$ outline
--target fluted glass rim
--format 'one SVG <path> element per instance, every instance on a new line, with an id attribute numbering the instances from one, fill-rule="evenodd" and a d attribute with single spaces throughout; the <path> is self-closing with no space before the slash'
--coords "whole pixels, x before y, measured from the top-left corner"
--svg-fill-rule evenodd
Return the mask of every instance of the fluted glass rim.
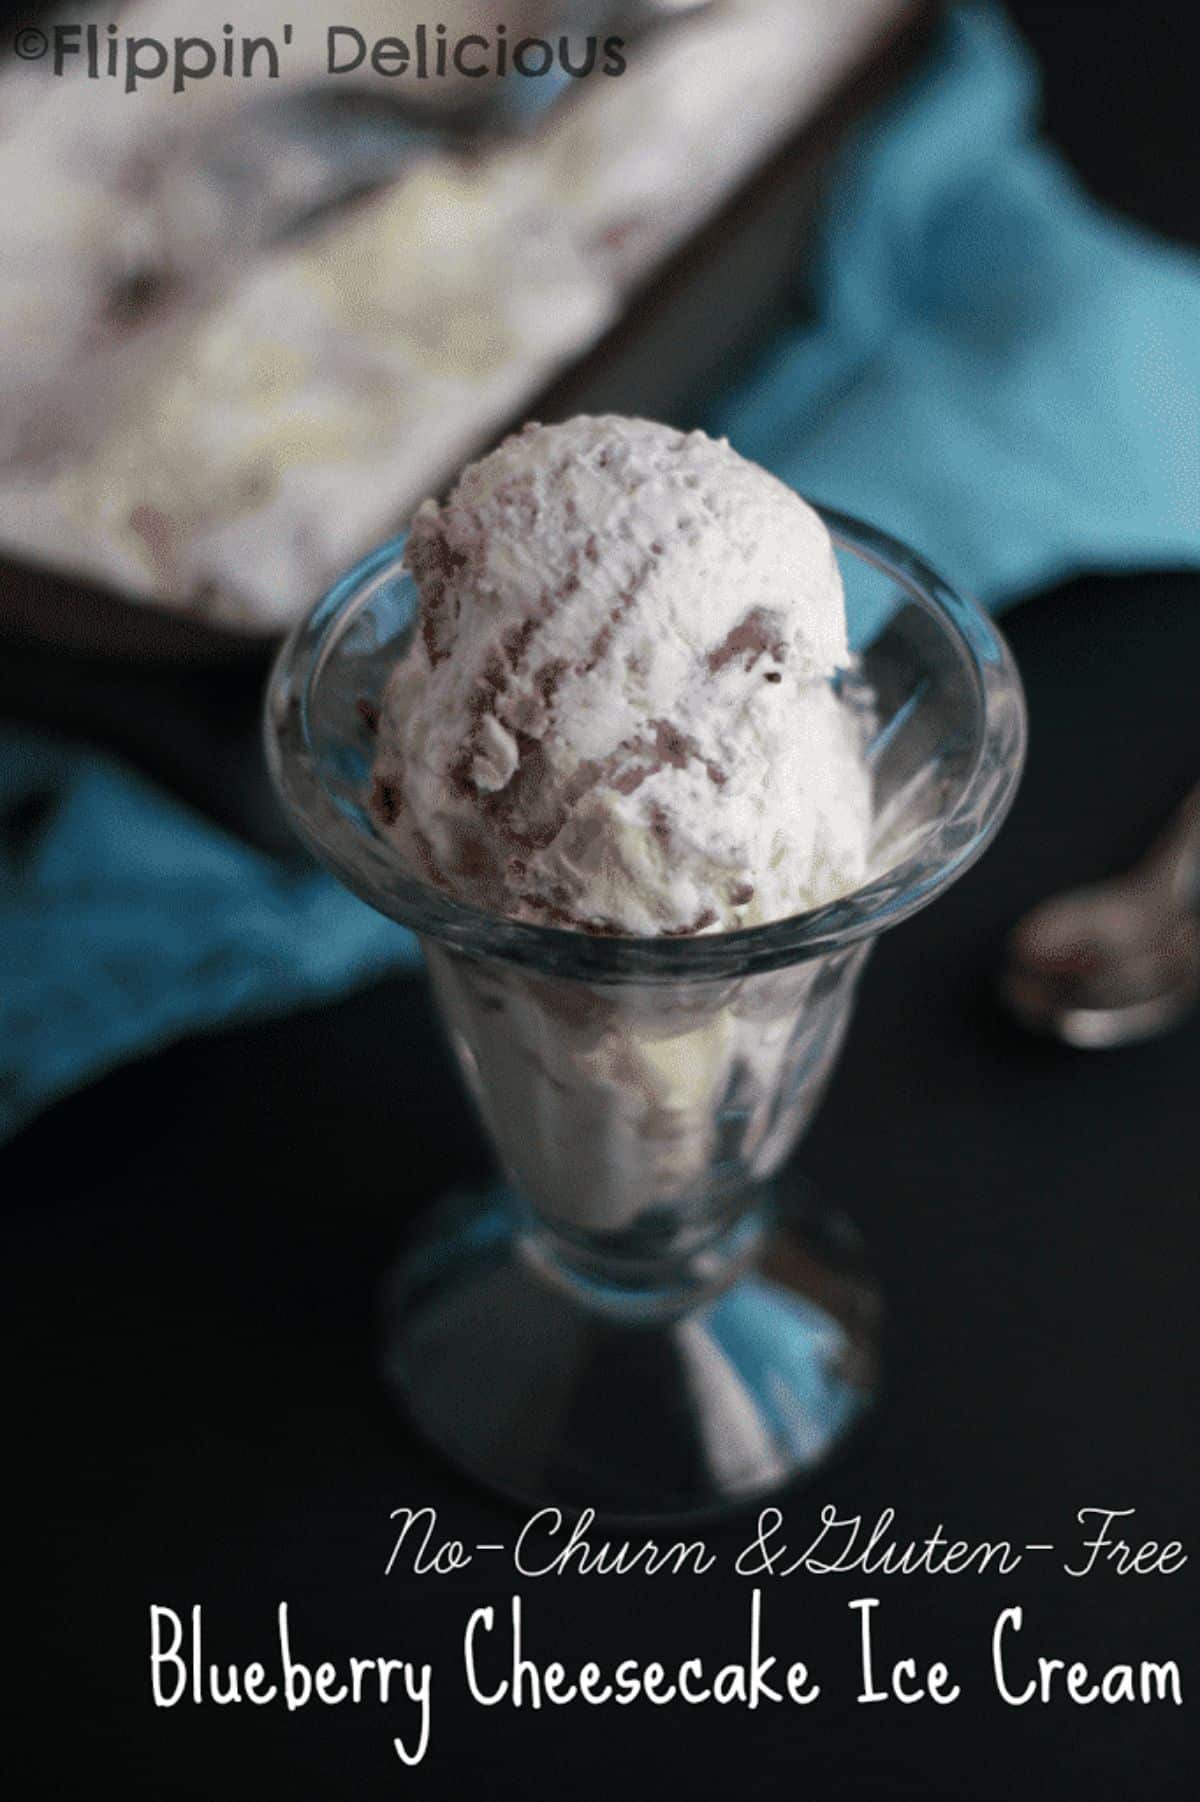
<path id="1" fill-rule="evenodd" d="M 834 509 L 813 502 L 837 546 L 893 578 L 964 655 L 983 724 L 975 761 L 958 797 L 913 853 L 850 893 L 826 905 L 759 925 L 687 938 L 604 935 L 510 919 L 452 898 L 412 872 L 385 841 L 356 825 L 336 803 L 319 775 L 311 701 L 346 613 L 364 603 L 381 581 L 401 573 L 404 533 L 367 554 L 340 579 L 291 632 L 275 658 L 265 697 L 264 733 L 269 771 L 292 827 L 316 857 L 359 897 L 403 926 L 468 954 L 500 959 L 560 977 L 603 982 L 687 981 L 728 978 L 826 956 L 891 928 L 933 901 L 977 860 L 1000 827 L 1015 795 L 1024 761 L 1027 725 L 1021 680 L 1003 635 L 978 603 L 955 590 L 917 554 L 889 534 Z"/>

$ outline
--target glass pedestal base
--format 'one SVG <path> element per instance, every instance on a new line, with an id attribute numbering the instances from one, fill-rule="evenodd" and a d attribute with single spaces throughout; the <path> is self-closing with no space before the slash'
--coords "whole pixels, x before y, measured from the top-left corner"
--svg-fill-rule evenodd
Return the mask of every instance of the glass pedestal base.
<path id="1" fill-rule="evenodd" d="M 870 1406 L 877 1376 L 878 1295 L 860 1266 L 857 1236 L 842 1217 L 821 1208 L 808 1189 L 797 1186 L 741 1220 L 716 1253 L 693 1263 L 692 1281 L 670 1288 L 617 1289 L 566 1266 L 543 1241 L 520 1230 L 503 1192 L 446 1199 L 387 1283 L 383 1372 L 389 1388 L 424 1435 L 468 1475 L 524 1504 L 638 1517 L 714 1512 L 767 1494 L 824 1464 Z"/>

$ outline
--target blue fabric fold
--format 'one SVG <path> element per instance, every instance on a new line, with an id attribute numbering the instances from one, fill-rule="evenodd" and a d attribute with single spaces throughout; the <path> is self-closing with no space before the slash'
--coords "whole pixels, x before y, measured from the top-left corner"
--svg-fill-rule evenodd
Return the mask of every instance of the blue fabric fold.
<path id="1" fill-rule="evenodd" d="M 320 871 L 278 863 L 228 835 L 119 764 L 38 736 L 0 731 L 0 1137 L 9 1134 L 48 1101 L 115 1064 L 200 1029 L 285 1011 L 351 988 L 389 968 L 416 964 L 414 937 L 355 899 Z"/>
<path id="2" fill-rule="evenodd" d="M 1081 571 L 1200 563 L 1200 260 L 1099 211 L 1034 132 L 1037 78 L 1024 48 L 995 9 L 954 11 L 924 67 L 848 146 L 831 187 L 807 319 L 764 350 L 751 374 L 713 406 L 709 425 L 809 495 L 871 520 L 911 544 L 951 581 L 996 606 Z M 229 837 L 118 764 L 31 733 L 0 734 L 0 1138 L 52 1100 L 107 1068 L 192 1031 L 296 1008 L 416 962 L 415 941 L 312 870 L 287 869 Z"/>
<path id="3" fill-rule="evenodd" d="M 716 405 L 708 424 L 805 493 L 873 522 L 911 545 L 952 583 L 995 607 L 1080 572 L 1191 565 L 1200 560 L 1200 260 L 1094 206 L 1062 161 L 1034 136 L 1038 86 L 1035 67 L 1001 13 L 989 7 L 952 12 L 932 56 L 913 82 L 860 133 L 831 188 L 817 257 L 815 321 L 774 345 L 739 388 Z"/>

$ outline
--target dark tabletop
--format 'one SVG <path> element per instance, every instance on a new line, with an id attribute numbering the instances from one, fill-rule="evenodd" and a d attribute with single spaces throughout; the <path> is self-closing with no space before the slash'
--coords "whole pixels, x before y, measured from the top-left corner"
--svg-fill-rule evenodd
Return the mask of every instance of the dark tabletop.
<path id="1" fill-rule="evenodd" d="M 1031 704 L 1032 746 L 1026 782 L 997 846 L 946 898 L 878 946 L 835 1086 L 800 1155 L 805 1170 L 864 1225 L 889 1300 L 887 1401 L 851 1460 L 783 1503 L 797 1543 L 826 1501 L 869 1520 L 894 1507 L 898 1536 L 1073 1543 L 1078 1508 L 1135 1509 L 1126 1537 L 1189 1543 L 1193 1561 L 1173 1576 L 1069 1575 L 1031 1557 L 1013 1577 L 799 1577 L 765 1584 L 768 1647 L 820 1664 L 827 1691 L 813 1709 L 484 1709 L 465 1700 L 459 1645 L 472 1608 L 506 1604 L 515 1580 L 483 1555 L 457 1576 L 385 1575 L 391 1509 L 434 1503 L 446 1537 L 511 1542 L 521 1517 L 458 1481 L 392 1417 L 373 1380 L 377 1279 L 422 1204 L 489 1169 L 418 980 L 391 981 L 336 1007 L 192 1041 L 116 1073 L 49 1111 L 0 1154 L 5 1226 L 10 1584 L 31 1590 L 35 1611 L 7 1618 L 9 1649 L 35 1700 L 0 1732 L 13 1802 L 109 1795 L 150 1802 L 364 1802 L 391 1797 L 539 1802 L 800 1796 L 948 1802 L 1189 1802 L 1197 1791 L 1197 1458 L 1200 1020 L 1157 1043 L 1103 1055 L 1072 1052 L 1023 1037 L 991 1000 L 1000 942 L 1008 923 L 1042 894 L 1131 859 L 1199 772 L 1200 578 L 1166 574 L 1080 581 L 1007 616 Z M 1016 6 L 1049 60 L 1051 122 L 1098 192 L 1179 236 L 1200 239 L 1173 20 L 1155 9 L 1076 9 Z M 417 1772 L 398 1764 L 381 1710 L 152 1707 L 147 1664 L 149 1604 L 203 1605 L 210 1658 L 268 1659 L 279 1601 L 289 1601 L 299 1655 L 314 1661 L 380 1652 L 434 1663 L 433 1743 Z M 727 1561 L 752 1534 L 752 1514 L 704 1530 L 720 1564 L 704 1578 L 549 1578 L 525 1584 L 528 1650 L 543 1662 L 742 1655 L 748 1592 Z M 1023 1606 L 1022 1660 L 1179 1661 L 1186 1706 L 1005 1706 L 989 1681 L 988 1636 L 999 1609 Z M 883 1654 L 952 1662 L 964 1693 L 952 1707 L 856 1706 L 848 1600 L 877 1593 Z"/>

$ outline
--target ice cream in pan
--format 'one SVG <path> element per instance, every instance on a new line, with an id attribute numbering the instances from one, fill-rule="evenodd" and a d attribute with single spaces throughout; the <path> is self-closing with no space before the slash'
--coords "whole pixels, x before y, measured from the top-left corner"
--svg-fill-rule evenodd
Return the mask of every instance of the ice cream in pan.
<path id="1" fill-rule="evenodd" d="M 412 523 L 405 557 L 421 597 L 418 629 L 387 687 L 378 726 L 371 804 L 377 827 L 414 869 L 461 900 L 512 918 L 578 931 L 639 937 L 700 935 L 762 923 L 815 908 L 857 888 L 867 873 L 873 807 L 861 714 L 840 699 L 834 677 L 850 663 L 842 586 L 830 538 L 819 516 L 794 492 L 721 442 L 637 419 L 581 417 L 557 426 L 529 425 L 463 474 L 446 503 L 425 502 Z M 502 1150 L 529 1196 L 563 1211 L 562 1159 L 573 1161 L 578 1224 L 624 1230 L 657 1204 L 680 1201 L 709 1168 L 724 1101 L 734 1108 L 769 1174 L 772 1138 L 791 1144 L 795 1124 L 775 1117 L 779 1058 L 795 1055 L 795 1017 L 812 977 L 806 964 L 731 984 L 567 985 L 429 948 L 431 968 L 465 1067 Z"/>

